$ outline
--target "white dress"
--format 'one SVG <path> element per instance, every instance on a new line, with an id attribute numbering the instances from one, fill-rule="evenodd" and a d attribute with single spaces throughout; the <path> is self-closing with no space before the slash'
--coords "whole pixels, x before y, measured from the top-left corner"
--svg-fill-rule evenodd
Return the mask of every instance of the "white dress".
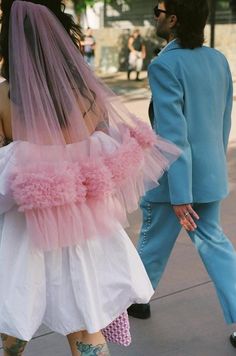
<path id="1" fill-rule="evenodd" d="M 153 289 L 140 259 L 132 243 L 122 227 L 117 224 L 117 229 L 111 239 L 86 240 L 82 245 L 67 247 L 48 252 L 43 252 L 35 247 L 27 234 L 26 223 L 24 213 L 18 211 L 17 206 L 12 204 L 11 197 L 7 198 L 3 196 L 2 192 L 7 189 L 7 181 L 8 171 L 15 164 L 12 158 L 15 142 L 0 149 L 0 202 L 0 289 L 0 333 L 4 333 L 26 341 L 30 340 L 39 327 L 43 323 L 56 332 L 66 335 L 81 330 L 86 330 L 90 333 L 96 332 L 105 327 L 123 312 L 133 303 L 148 303 L 153 293 Z"/>

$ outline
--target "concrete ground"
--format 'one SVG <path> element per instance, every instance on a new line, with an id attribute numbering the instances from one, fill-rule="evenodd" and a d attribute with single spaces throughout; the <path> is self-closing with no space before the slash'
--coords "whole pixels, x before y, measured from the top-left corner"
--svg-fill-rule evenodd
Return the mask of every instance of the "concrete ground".
<path id="1" fill-rule="evenodd" d="M 236 355 L 236 350 L 231 347 L 228 340 L 229 335 L 236 327 L 225 325 L 212 283 L 203 267 L 199 257 L 187 235 L 183 232 L 178 240 L 161 283 L 151 302 L 152 315 L 151 319 L 144 321 L 130 318 L 133 341 L 130 347 L 124 348 L 110 344 L 111 356 L 220 356 L 231 356 Z M 116 76 L 103 78 L 105 82 L 121 95 L 124 102 L 130 110 L 147 120 L 147 111 L 150 95 L 146 80 L 139 82 L 127 82 L 124 74 L 117 74 Z M 230 196 L 223 202 L 222 211 L 222 221 L 225 232 L 236 246 L 236 124 L 236 99 L 235 97 L 232 129 L 228 155 L 229 163 Z M 55 333 L 42 326 L 28 346 L 24 356 L 70 356 L 66 338 Z M 130 227 L 127 231 L 135 244 L 137 239 L 141 220 L 139 211 L 130 216 Z"/>

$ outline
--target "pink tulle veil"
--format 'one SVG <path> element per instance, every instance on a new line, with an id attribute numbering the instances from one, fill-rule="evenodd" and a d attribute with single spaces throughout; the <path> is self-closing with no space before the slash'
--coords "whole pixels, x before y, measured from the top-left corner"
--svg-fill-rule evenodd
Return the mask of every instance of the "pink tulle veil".
<path id="1" fill-rule="evenodd" d="M 119 98 L 96 77 L 85 62 L 80 52 L 53 13 L 44 6 L 25 1 L 17 0 L 12 4 L 10 30 L 10 91 L 13 138 L 16 143 L 15 155 L 16 167 L 12 172 L 10 188 L 12 196 L 21 212 L 25 214 L 29 233 L 37 247 L 46 250 L 83 243 L 85 239 L 94 239 L 98 237 L 109 238 L 113 230 L 128 224 L 127 214 L 137 209 L 140 197 L 148 190 L 158 186 L 158 180 L 180 153 L 177 147 L 157 136 L 149 125 L 128 111 Z"/>

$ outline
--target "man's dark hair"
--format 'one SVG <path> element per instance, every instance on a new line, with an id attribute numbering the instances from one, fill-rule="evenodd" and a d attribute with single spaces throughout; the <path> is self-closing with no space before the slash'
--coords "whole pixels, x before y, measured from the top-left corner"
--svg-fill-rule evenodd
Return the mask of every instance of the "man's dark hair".
<path id="1" fill-rule="evenodd" d="M 176 33 L 176 36 L 179 40 L 183 48 L 189 48 L 191 49 L 202 46 L 204 42 L 204 30 L 207 20 L 209 13 L 209 8 L 207 0 L 163 0 L 168 15 L 176 15 L 178 21 L 175 29 Z"/>

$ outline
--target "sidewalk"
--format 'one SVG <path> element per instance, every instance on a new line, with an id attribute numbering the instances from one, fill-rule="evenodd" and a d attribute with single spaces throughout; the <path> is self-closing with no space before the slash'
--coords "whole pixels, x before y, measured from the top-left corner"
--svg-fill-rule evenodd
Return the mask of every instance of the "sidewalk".
<path id="1" fill-rule="evenodd" d="M 212 283 L 204 269 L 199 257 L 184 231 L 179 238 L 160 286 L 151 301 L 152 317 L 145 321 L 130 318 L 133 341 L 131 347 L 125 348 L 110 344 L 111 356 L 232 356 L 236 355 L 236 350 L 231 347 L 228 340 L 229 335 L 234 328 L 225 325 Z M 150 98 L 147 81 L 137 82 L 127 81 L 124 73 L 119 73 L 113 76 L 102 79 L 119 94 L 129 109 L 145 120 L 148 120 L 147 111 Z M 235 101 L 233 130 L 231 134 L 229 152 L 229 175 L 231 191 L 230 195 L 223 203 L 222 220 L 225 231 L 236 247 L 236 221 L 235 216 L 236 208 L 236 102 Z M 28 346 L 24 356 L 70 356 L 66 338 L 50 331 L 42 326 L 36 336 Z M 141 218 L 139 211 L 130 216 L 130 227 L 128 232 L 133 242 L 137 241 Z"/>

